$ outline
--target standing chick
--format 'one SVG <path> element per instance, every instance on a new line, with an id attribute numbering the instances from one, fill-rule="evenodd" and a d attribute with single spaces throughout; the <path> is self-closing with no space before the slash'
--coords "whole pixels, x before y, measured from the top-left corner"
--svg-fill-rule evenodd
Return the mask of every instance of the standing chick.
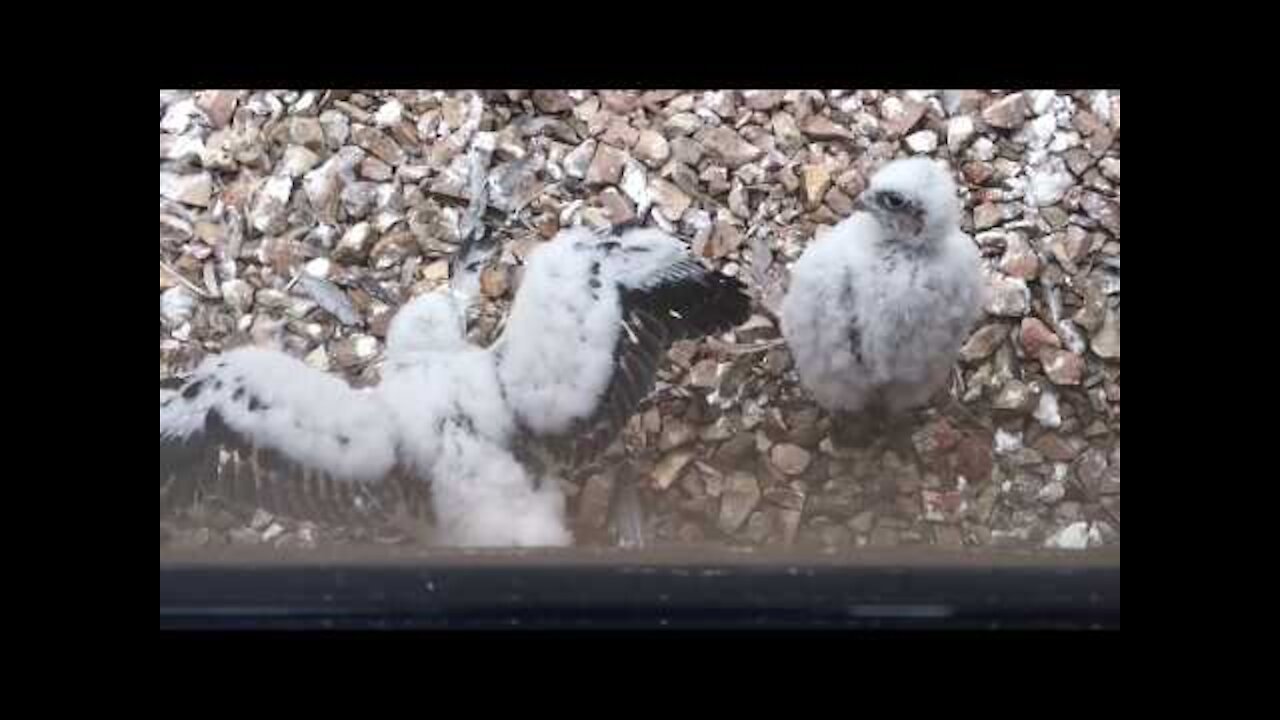
<path id="1" fill-rule="evenodd" d="M 782 332 L 795 359 L 801 383 L 824 408 L 836 414 L 835 439 L 844 445 L 868 445 L 873 424 L 882 420 L 902 421 L 908 411 L 921 407 L 945 384 L 959 349 L 981 312 L 984 285 L 976 245 L 958 226 L 960 206 L 955 185 L 946 167 L 924 157 L 889 162 L 872 177 L 868 187 L 857 201 L 858 212 L 836 225 L 828 234 L 812 243 L 794 266 L 781 314 Z"/>

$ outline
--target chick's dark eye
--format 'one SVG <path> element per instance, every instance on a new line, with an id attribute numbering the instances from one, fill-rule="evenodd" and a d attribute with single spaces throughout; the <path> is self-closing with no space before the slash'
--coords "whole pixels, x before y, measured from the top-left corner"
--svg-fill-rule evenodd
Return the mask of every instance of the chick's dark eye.
<path id="1" fill-rule="evenodd" d="M 894 192 L 886 192 L 881 194 L 880 199 L 883 206 L 889 209 L 900 209 L 905 206 L 906 202 L 903 196 Z"/>

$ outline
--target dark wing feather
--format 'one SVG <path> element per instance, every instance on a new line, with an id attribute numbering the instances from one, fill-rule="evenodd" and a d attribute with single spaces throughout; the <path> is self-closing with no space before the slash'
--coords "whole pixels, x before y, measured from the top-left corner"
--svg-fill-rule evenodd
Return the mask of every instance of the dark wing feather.
<path id="1" fill-rule="evenodd" d="M 728 330 L 747 321 L 750 310 L 750 299 L 740 281 L 704 267 L 694 259 L 688 259 L 672 265 L 653 282 L 642 288 L 620 288 L 624 326 L 614 349 L 614 372 L 597 412 L 573 432 L 552 445 L 553 451 L 564 459 L 577 464 L 601 454 L 616 438 L 625 424 L 654 389 L 658 367 L 664 355 L 675 341 L 701 338 Z"/>
<path id="2" fill-rule="evenodd" d="M 165 515 L 193 505 L 198 499 L 202 490 L 212 487 L 216 480 L 217 454 L 217 444 L 201 432 L 185 438 L 171 438 L 160 435 L 160 513 Z"/>
<path id="3" fill-rule="evenodd" d="M 391 513 L 401 510 L 416 518 L 432 519 L 427 482 L 398 466 L 381 482 L 357 483 L 333 477 L 330 473 L 295 462 L 281 452 L 262 447 L 229 426 L 215 408 L 207 412 L 203 428 L 183 438 L 160 436 L 160 510 L 162 515 L 179 512 L 210 496 L 244 508 L 260 507 L 278 515 L 330 524 L 347 525 L 385 521 Z"/>

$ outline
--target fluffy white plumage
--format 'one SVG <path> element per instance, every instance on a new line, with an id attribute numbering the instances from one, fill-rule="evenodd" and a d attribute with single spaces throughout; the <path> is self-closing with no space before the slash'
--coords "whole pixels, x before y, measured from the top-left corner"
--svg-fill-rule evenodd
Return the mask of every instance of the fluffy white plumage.
<path id="1" fill-rule="evenodd" d="M 683 242 L 657 231 L 637 229 L 605 237 L 582 227 L 566 230 L 531 254 L 504 331 L 488 350 L 468 345 L 462 333 L 467 294 L 447 291 L 416 298 L 399 312 L 388 335 L 389 364 L 381 389 L 389 398 L 410 397 L 413 403 L 389 402 L 402 428 L 433 428 L 407 444 L 417 466 L 430 468 L 434 506 L 448 537 L 462 544 L 494 544 L 485 538 L 512 536 L 544 544 L 562 544 L 570 540 L 564 521 L 564 503 L 553 461 L 529 474 L 512 453 L 519 448 L 572 462 L 602 451 L 652 388 L 658 361 L 673 340 L 724 330 L 746 319 L 749 301 L 736 281 L 709 271 L 693 260 Z"/>
<path id="2" fill-rule="evenodd" d="M 440 523 L 439 532 L 454 545 L 477 547 L 490 546 L 564 546 L 572 543 L 573 538 L 565 522 L 565 500 L 560 484 L 553 479 L 535 483 L 505 445 L 456 421 L 449 421 L 440 437 L 440 451 L 433 464 L 432 497 Z"/>
<path id="3" fill-rule="evenodd" d="M 204 360 L 177 392 L 162 390 L 160 412 L 160 504 L 162 513 L 190 505 L 204 492 L 278 512 L 334 522 L 359 522 L 372 517 L 386 517 L 401 508 L 420 516 L 426 512 L 425 487 L 404 480 L 398 457 L 400 431 L 379 392 L 358 390 L 279 351 L 247 346 Z"/>
<path id="4" fill-rule="evenodd" d="M 359 481 L 381 480 L 395 464 L 395 429 L 379 394 L 351 388 L 342 380 L 314 369 L 297 359 L 278 351 L 246 346 L 203 361 L 176 400 L 160 406 L 161 439 L 185 436 L 204 429 L 210 411 L 216 411 L 224 423 L 234 432 L 253 437 L 259 446 L 295 455 L 298 462 L 325 468 L 340 476 Z"/>
<path id="5" fill-rule="evenodd" d="M 939 164 L 924 157 L 890 162 L 877 172 L 858 201 L 861 209 L 808 247 L 791 271 L 791 286 L 781 308 L 782 331 L 793 355 L 802 384 L 827 410 L 855 413 L 880 409 L 894 415 L 923 405 L 945 384 L 958 350 L 981 311 L 983 283 L 976 245 L 958 226 L 960 206 L 949 171 Z"/>
<path id="6" fill-rule="evenodd" d="M 415 504 L 415 491 L 429 486 L 439 543 L 469 546 L 555 546 L 572 542 L 564 516 L 564 499 L 558 479 L 527 470 L 513 452 L 531 444 L 576 459 L 604 448 L 652 388 L 658 361 L 673 340 L 724 330 L 746 319 L 749 301 L 737 281 L 702 268 L 680 241 L 654 230 L 632 230 L 615 237 L 573 228 L 532 252 L 504 334 L 487 350 L 467 343 L 464 321 L 470 297 L 455 287 L 416 298 L 399 310 L 388 331 L 387 361 L 380 385 L 361 392 L 282 353 L 262 350 L 239 350 L 204 362 L 178 395 L 161 396 L 161 490 L 163 510 L 167 486 L 191 487 L 174 479 L 208 474 L 210 454 L 229 446 L 253 456 L 250 499 L 278 497 L 273 488 L 284 475 L 322 476 L 344 498 L 348 485 L 370 484 L 374 502 Z M 314 502 L 306 484 L 294 490 L 288 510 Z M 264 472 L 257 449 L 274 451 L 273 466 Z"/>
<path id="7" fill-rule="evenodd" d="M 445 288 L 435 292 L 420 296 L 403 305 L 393 317 L 388 327 L 386 342 L 386 354 L 389 365 L 396 366 L 410 364 L 422 353 L 450 352 L 471 347 L 466 339 L 466 309 L 469 302 L 469 297 L 450 288 Z"/>
<path id="8" fill-rule="evenodd" d="M 628 232 L 620 240 L 606 239 L 585 228 L 573 228 L 543 248 L 530 260 L 506 330 L 495 344 L 502 384 L 509 389 L 509 401 L 527 428 L 536 433 L 564 433 L 575 420 L 586 420 L 595 410 L 614 372 L 614 354 L 620 334 L 625 332 L 623 292 L 642 291 L 675 277 L 668 271 L 692 262 L 683 243 L 657 230 L 639 229 Z"/>
<path id="9" fill-rule="evenodd" d="M 402 459 L 420 477 L 429 478 L 431 497 L 437 521 L 437 542 L 462 546 L 561 546 L 572 542 L 565 523 L 563 494 L 557 481 L 536 485 L 509 451 L 516 433 L 515 420 L 498 379 L 493 353 L 466 342 L 463 321 L 467 300 L 447 289 L 418 297 L 401 308 L 388 333 L 388 361 L 378 388 L 404 437 Z"/>

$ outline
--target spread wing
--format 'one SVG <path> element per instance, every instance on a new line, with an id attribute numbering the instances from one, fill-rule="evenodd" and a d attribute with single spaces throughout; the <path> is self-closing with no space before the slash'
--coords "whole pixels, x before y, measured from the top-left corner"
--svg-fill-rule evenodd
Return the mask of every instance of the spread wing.
<path id="1" fill-rule="evenodd" d="M 206 361 L 179 387 L 162 385 L 160 413 L 160 505 L 162 514 L 188 507 L 204 496 L 213 495 L 239 505 L 261 507 L 278 514 L 338 524 L 377 520 L 400 508 L 420 517 L 429 513 L 426 482 L 406 472 L 398 462 L 398 431 L 376 395 L 352 387 L 283 353 L 255 348 L 241 348 Z"/>
<path id="2" fill-rule="evenodd" d="M 606 449 L 655 386 L 658 365 L 673 342 L 723 332 L 747 320 L 750 302 L 741 282 L 700 265 L 682 242 L 655 229 L 631 229 L 617 236 L 601 236 L 583 228 L 566 230 L 531 256 L 504 335 L 495 346 L 500 380 L 521 425 L 559 455 L 571 461 L 584 460 Z"/>

